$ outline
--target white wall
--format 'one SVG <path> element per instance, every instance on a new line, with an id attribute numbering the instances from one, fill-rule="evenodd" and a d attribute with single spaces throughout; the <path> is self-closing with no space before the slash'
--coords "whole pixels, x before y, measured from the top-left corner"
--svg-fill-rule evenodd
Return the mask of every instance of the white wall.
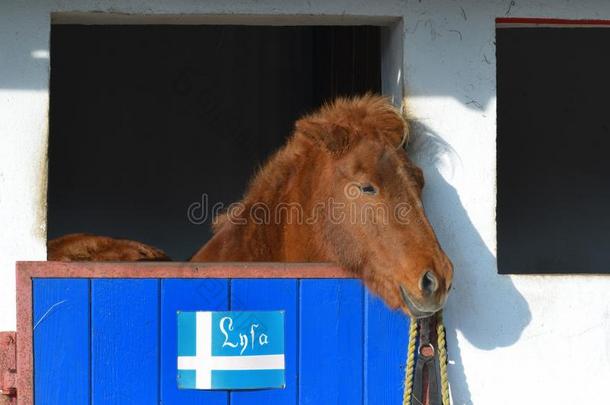
<path id="1" fill-rule="evenodd" d="M 416 128 L 419 135 L 412 145 L 415 157 L 425 169 L 427 180 L 425 203 L 441 240 L 456 267 L 454 289 L 445 314 L 449 338 L 450 377 L 455 404 L 571 404 L 600 403 L 605 396 L 610 373 L 610 276 L 499 276 L 495 270 L 495 77 L 494 18 L 506 16 L 610 19 L 610 3 L 600 0 L 572 2 L 568 0 L 510 1 L 377 1 L 313 0 L 305 2 L 282 0 L 225 2 L 221 0 L 203 2 L 194 0 L 164 1 L 37 1 L 1 2 L 0 11 L 0 330 L 15 329 L 14 261 L 45 259 L 45 206 L 49 23 L 51 12 L 110 11 L 117 13 L 172 14 L 224 14 L 231 20 L 231 14 L 301 15 L 320 14 L 344 17 L 350 23 L 350 16 L 404 17 L 404 75 L 412 112 L 419 118 Z"/>

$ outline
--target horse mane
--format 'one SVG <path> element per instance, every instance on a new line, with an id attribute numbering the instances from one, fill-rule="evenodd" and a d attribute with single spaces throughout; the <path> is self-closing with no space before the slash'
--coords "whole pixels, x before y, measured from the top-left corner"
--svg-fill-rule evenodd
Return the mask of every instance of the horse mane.
<path id="1" fill-rule="evenodd" d="M 253 204 L 259 202 L 283 202 L 282 195 L 290 189 L 288 184 L 294 173 L 308 163 L 308 157 L 328 151 L 332 156 L 337 157 L 347 152 L 365 136 L 377 136 L 398 148 L 403 146 L 408 138 L 409 132 L 407 122 L 402 113 L 390 103 L 386 97 L 368 93 L 362 96 L 338 98 L 331 102 L 325 104 L 317 111 L 302 118 L 295 123 L 295 129 L 285 145 L 272 155 L 259 169 L 250 182 L 241 202 L 244 208 L 248 208 Z M 215 217 L 213 223 L 213 231 L 215 235 L 226 227 L 234 213 L 225 211 Z"/>
<path id="2" fill-rule="evenodd" d="M 259 202 L 282 201 L 282 195 L 287 189 L 287 184 L 295 170 L 301 165 L 305 163 L 304 158 L 311 150 L 313 145 L 309 145 L 293 135 L 286 144 L 272 155 L 267 160 L 257 171 L 250 181 L 248 185 L 241 201 L 243 208 L 248 208 L 253 204 Z M 213 230 L 214 234 L 219 233 L 226 225 L 231 223 L 231 218 L 235 215 L 239 216 L 239 212 L 231 212 L 230 209 L 216 215 L 213 221 Z"/>

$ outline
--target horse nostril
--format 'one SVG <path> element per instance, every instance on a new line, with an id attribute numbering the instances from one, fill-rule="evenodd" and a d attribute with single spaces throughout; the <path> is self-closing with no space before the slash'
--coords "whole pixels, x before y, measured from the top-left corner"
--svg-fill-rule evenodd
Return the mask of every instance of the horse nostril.
<path id="1" fill-rule="evenodd" d="M 422 277 L 420 281 L 420 288 L 424 295 L 430 295 L 434 293 L 438 288 L 439 283 L 435 275 L 431 271 L 427 271 Z"/>

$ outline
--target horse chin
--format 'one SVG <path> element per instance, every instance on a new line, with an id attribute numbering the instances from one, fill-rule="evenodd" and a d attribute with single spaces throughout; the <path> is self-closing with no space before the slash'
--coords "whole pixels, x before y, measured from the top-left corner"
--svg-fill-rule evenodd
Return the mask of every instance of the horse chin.
<path id="1" fill-rule="evenodd" d="M 441 307 L 433 311 L 426 310 L 421 308 L 415 303 L 413 299 L 405 288 L 401 285 L 400 287 L 399 285 L 400 295 L 404 305 L 402 307 L 403 311 L 415 319 L 419 319 L 429 317 L 433 315 L 441 309 Z"/>

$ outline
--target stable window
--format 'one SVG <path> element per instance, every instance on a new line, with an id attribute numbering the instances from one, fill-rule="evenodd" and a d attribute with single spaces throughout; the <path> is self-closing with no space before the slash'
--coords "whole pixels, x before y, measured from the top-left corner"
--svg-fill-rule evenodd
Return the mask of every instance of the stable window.
<path id="1" fill-rule="evenodd" d="M 361 94 L 369 91 L 397 96 L 402 62 L 401 30 L 398 24 L 345 26 L 179 25 L 81 25 L 71 24 L 53 24 L 51 35 L 50 130 L 49 143 L 48 239 L 74 232 L 84 232 L 133 239 L 163 248 L 174 260 L 186 259 L 211 237 L 211 218 L 220 203 L 227 205 L 240 199 L 252 174 L 289 136 L 296 119 L 334 97 Z"/>
<path id="2" fill-rule="evenodd" d="M 610 91 L 610 29 L 602 21 L 582 21 L 512 20 L 499 20 L 496 32 L 497 54 L 497 211 L 498 265 L 499 273 L 610 273 L 610 162 L 608 158 L 610 147 L 610 117 L 608 103 Z"/>

